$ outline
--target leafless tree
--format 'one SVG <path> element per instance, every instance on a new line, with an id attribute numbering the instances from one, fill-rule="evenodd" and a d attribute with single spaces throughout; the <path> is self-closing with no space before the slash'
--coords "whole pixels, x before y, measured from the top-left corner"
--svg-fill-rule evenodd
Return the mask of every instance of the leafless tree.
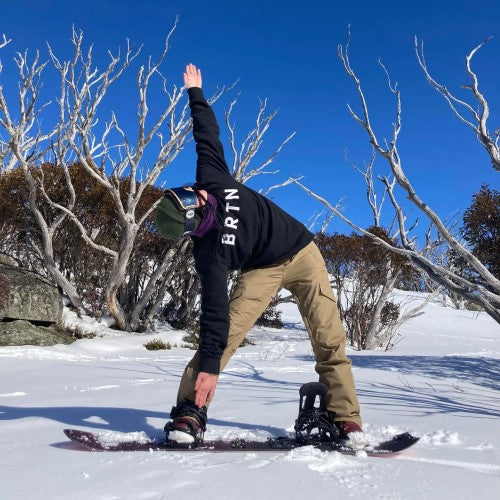
<path id="1" fill-rule="evenodd" d="M 34 215 L 40 230 L 42 243 L 42 248 L 37 249 L 48 273 L 66 292 L 79 312 L 83 312 L 84 308 L 76 289 L 57 267 L 54 260 L 53 241 L 54 235 L 66 216 L 59 213 L 50 220 L 46 220 L 37 203 L 37 194 L 38 184 L 30 167 L 41 160 L 51 147 L 54 137 L 58 135 L 60 153 L 64 148 L 63 137 L 75 133 L 75 122 L 61 123 L 57 126 L 45 132 L 36 129 L 38 117 L 49 104 L 38 104 L 39 93 L 41 88 L 41 75 L 47 63 L 40 63 L 39 52 L 36 52 L 33 62 L 29 64 L 27 51 L 23 54 L 17 53 L 15 60 L 19 74 L 19 92 L 18 109 L 12 112 L 9 107 L 2 88 L 0 88 L 0 125 L 7 134 L 11 157 L 10 166 L 13 159 L 24 171 L 27 179 L 29 190 L 29 206 Z M 70 197 L 67 204 L 71 207 L 74 203 L 74 198 Z M 62 153 L 63 161 L 66 155 Z"/>
<path id="2" fill-rule="evenodd" d="M 9 147 L 8 142 L 0 135 L 0 174 L 7 171 L 12 169 L 16 162 Z M 7 39 L 6 35 L 3 33 L 0 42 L 0 49 L 4 47 L 10 43 L 12 39 Z M 2 73 L 3 67 L 0 60 L 0 74 Z M 1 85 L 0 87 L 0 92 L 4 93 Z"/>
<path id="3" fill-rule="evenodd" d="M 2 40 L 0 42 L 0 49 L 4 47 L 9 43 L 11 42 L 11 39 L 7 39 L 7 36 L 4 34 L 2 34 Z"/>
<path id="4" fill-rule="evenodd" d="M 424 44 L 415 37 L 415 50 L 418 61 L 430 85 L 440 93 L 447 102 L 453 113 L 456 117 L 473 130 L 477 138 L 489 154 L 494 169 L 500 171 L 499 130 L 497 130 L 492 134 L 488 129 L 487 123 L 490 113 L 488 103 L 485 97 L 480 90 L 479 85 L 479 80 L 475 72 L 472 70 L 471 63 L 473 57 L 484 45 L 490 41 L 493 37 L 488 38 L 479 44 L 470 51 L 465 60 L 466 70 L 471 81 L 471 85 L 462 85 L 462 87 L 470 91 L 473 95 L 475 102 L 473 106 L 464 100 L 458 98 L 444 85 L 436 81 L 431 75 L 425 60 L 424 53 Z M 472 118 L 468 118 L 464 113 L 470 114 Z"/>
<path id="5" fill-rule="evenodd" d="M 17 161 L 10 148 L 7 142 L 0 136 L 0 175 L 5 172 L 10 171 L 16 167 Z"/>
<path id="6" fill-rule="evenodd" d="M 373 169 L 376 158 L 376 154 L 375 150 L 372 150 L 372 154 L 370 160 L 363 170 L 356 162 L 350 160 L 346 149 L 345 154 L 346 162 L 352 166 L 359 174 L 361 174 L 364 180 L 366 188 L 366 200 L 372 212 L 373 218 L 374 226 L 380 226 L 381 213 L 387 191 L 384 189 L 381 200 L 379 201 L 373 175 Z"/>
<path id="7" fill-rule="evenodd" d="M 446 242 L 440 234 L 433 231 L 433 226 L 430 225 L 425 235 L 424 245 L 419 250 L 426 258 L 443 268 L 457 274 L 463 274 L 460 264 L 454 256 Z M 454 291 L 450 290 L 431 279 L 426 273 L 422 273 L 422 278 L 425 289 L 435 295 L 437 299 L 444 305 L 460 309 L 470 308 L 471 304 L 466 298 Z M 456 239 L 462 243 L 458 227 L 459 220 L 453 219 L 449 221 L 444 221 L 446 226 Z M 479 308 L 476 304 L 471 308 Z"/>
<path id="8" fill-rule="evenodd" d="M 184 87 L 168 89 L 166 79 L 159 71 L 168 51 L 170 38 L 177 24 L 177 20 L 165 41 L 164 49 L 156 62 L 151 59 L 139 69 L 137 76 L 138 95 L 137 138 L 132 142 L 113 111 L 110 121 L 100 126 L 98 113 L 99 107 L 108 91 L 139 54 L 141 49 L 132 50 L 128 41 L 125 55 L 109 53 L 109 62 L 101 71 L 94 65 L 92 47 L 85 54 L 83 48 L 83 34 L 73 29 L 72 39 L 74 54 L 71 60 L 61 62 L 49 45 L 50 60 L 60 75 L 60 95 L 57 100 L 59 112 L 57 124 L 49 131 L 36 130 L 37 118 L 47 105 L 38 103 L 41 75 L 47 63 L 40 63 L 38 51 L 33 62 L 29 64 L 27 52 L 16 57 L 20 78 L 19 120 L 13 119 L 4 95 L 0 92 L 0 108 L 4 117 L 0 123 L 9 135 L 9 145 L 19 164 L 25 171 L 30 187 L 30 206 L 41 229 L 44 245 L 42 252 L 49 273 L 66 292 L 80 311 L 83 307 L 71 284 L 53 265 L 52 239 L 56 230 L 65 218 L 69 218 L 80 230 L 81 235 L 88 245 L 107 256 L 111 261 L 110 278 L 105 290 L 106 304 L 119 329 L 129 330 L 140 314 L 143 301 L 137 303 L 134 310 L 125 312 L 118 301 L 118 293 L 126 278 L 135 239 L 141 226 L 156 208 L 158 202 L 152 204 L 146 212 L 138 214 L 137 208 L 145 190 L 156 182 L 160 174 L 179 154 L 191 128 L 187 105 L 179 106 L 184 93 Z M 117 244 L 112 247 L 99 243 L 99 233 L 107 228 L 95 229 L 90 233 L 74 211 L 75 191 L 69 168 L 70 160 L 79 162 L 93 179 L 107 191 L 113 201 L 120 227 Z M 48 155 L 64 171 L 69 198 L 64 202 L 52 200 L 47 193 L 42 176 L 33 174 L 33 167 Z M 165 97 L 165 106 L 156 117 L 151 118 L 149 112 L 148 91 L 153 77 L 159 77 Z M 40 189 L 46 202 L 55 209 L 57 215 L 50 221 L 45 220 L 37 205 L 37 193 Z M 149 168 L 145 167 L 145 153 L 156 149 L 156 156 Z M 127 189 L 122 188 L 126 177 Z M 150 292 L 146 284 L 144 294 Z M 155 285 L 154 278 L 149 285 Z"/>
<path id="9" fill-rule="evenodd" d="M 391 139 L 381 141 L 375 131 L 370 118 L 369 107 L 360 80 L 352 67 L 349 56 L 349 38 L 346 46 L 338 45 L 338 55 L 347 74 L 354 82 L 361 105 L 361 114 L 356 113 L 348 103 L 348 108 L 351 115 L 361 126 L 367 135 L 372 146 L 379 156 L 386 161 L 397 184 L 405 192 L 407 197 L 420 213 L 426 216 L 439 236 L 453 252 L 469 266 L 469 273 L 464 275 L 432 261 L 417 246 L 415 239 L 410 238 L 405 214 L 394 192 L 394 185 L 386 178 L 382 178 L 397 218 L 401 249 L 369 233 L 347 218 L 326 200 L 302 186 L 306 190 L 338 215 L 345 222 L 358 231 L 371 237 L 384 247 L 409 258 L 412 263 L 424 271 L 431 279 L 468 300 L 479 305 L 498 322 L 500 322 L 500 281 L 453 235 L 439 216 L 418 194 L 405 174 L 397 143 L 402 126 L 401 113 L 401 97 L 397 83 L 393 84 L 384 65 L 378 62 L 386 75 L 389 89 L 395 98 L 396 108 Z M 477 49 L 483 45 L 481 44 L 468 55 L 467 65 Z M 484 125 L 488 114 L 487 110 L 480 120 Z M 477 89 L 477 80 L 475 76 L 473 87 Z M 483 109 L 488 110 L 487 103 Z M 483 95 L 480 100 L 486 101 Z"/>
<path id="10" fill-rule="evenodd" d="M 230 169 L 232 175 L 234 179 L 244 184 L 253 177 L 265 174 L 276 174 L 278 170 L 270 171 L 264 169 L 271 164 L 275 158 L 283 148 L 294 136 L 295 131 L 288 135 L 274 151 L 271 155 L 266 158 L 257 166 L 251 165 L 259 151 L 263 141 L 264 136 L 268 131 L 272 121 L 278 113 L 278 109 L 275 109 L 266 115 L 267 99 L 259 100 L 259 108 L 257 114 L 255 127 L 249 131 L 238 147 L 235 130 L 235 126 L 231 116 L 235 106 L 239 98 L 239 93 L 232 101 L 228 109 L 225 114 L 226 125 L 229 132 L 230 145 L 233 156 L 232 163 Z"/>
<path id="11" fill-rule="evenodd" d="M 382 263 L 380 257 L 373 252 L 369 252 L 361 266 L 355 264 L 351 272 L 346 272 L 346 266 L 335 266 L 332 286 L 336 289 L 340 313 L 346 324 L 350 340 L 360 349 L 391 348 L 394 344 L 399 328 L 410 319 L 423 313 L 424 308 L 440 291 L 434 289 L 420 305 L 411 307 L 406 301 L 393 302 L 393 291 L 404 273 L 408 274 L 409 265 L 400 259 L 391 259 L 391 253 L 387 253 Z M 385 229 L 381 226 L 381 213 L 388 192 L 394 188 L 395 180 L 384 179 L 386 184 L 380 197 L 377 191 L 373 175 L 376 156 L 374 151 L 367 165 L 361 167 L 345 153 L 346 161 L 363 177 L 366 188 L 366 199 L 373 216 L 373 223 L 368 234 L 380 236 L 386 234 L 389 241 L 396 242 L 397 230 Z M 334 211 L 330 209 L 331 216 L 341 211 L 337 203 Z M 337 275 L 342 269 L 344 275 Z M 324 201 L 316 195 L 317 199 Z"/>
<path id="12" fill-rule="evenodd" d="M 17 162 L 10 149 L 7 141 L 0 135 L 0 174 L 7 171 L 11 170 L 15 166 Z M 7 39 L 6 35 L 3 33 L 0 42 L 0 49 L 4 47 L 10 43 L 12 39 Z M 0 74 L 2 73 L 3 67 L 0 60 Z M 4 93 L 2 87 L 0 88 L 0 92 Z"/>
<path id="13" fill-rule="evenodd" d="M 382 320 L 382 313 L 384 306 L 387 302 L 403 272 L 401 266 L 395 266 L 391 259 L 387 259 L 385 263 L 385 279 L 375 303 L 368 330 L 366 334 L 367 345 L 372 347 L 379 346 L 390 346 L 400 327 L 409 320 L 422 314 L 425 308 L 442 290 L 441 286 L 434 287 L 423 302 L 416 306 L 411 307 L 402 302 L 398 305 L 400 313 L 396 321 L 389 323 L 384 327 Z M 392 197 L 396 181 L 395 177 L 381 179 L 385 187 L 379 202 L 377 195 L 373 174 L 373 169 L 376 156 L 376 152 L 372 149 L 372 157 L 364 171 L 353 165 L 364 177 L 366 188 L 366 197 L 373 214 L 374 225 L 379 228 L 382 209 L 387 194 Z M 399 228 L 392 232 L 389 227 L 390 240 L 395 241 L 399 233 Z M 428 233 L 427 244 L 424 250 L 436 244 Z M 402 214 L 398 214 L 404 226 L 407 218 Z M 412 228 L 407 231 L 411 232 Z"/>
<path id="14" fill-rule="evenodd" d="M 70 209 L 61 205 L 56 205 L 62 212 L 68 214 L 79 228 L 84 239 L 90 246 L 110 256 L 112 264 L 109 281 L 105 293 L 107 307 L 121 330 L 132 329 L 131 319 L 139 317 L 142 301 L 138 302 L 133 310 L 126 314 L 118 299 L 118 291 L 125 281 L 134 243 L 140 227 L 156 207 L 158 202 L 151 205 L 145 213 L 138 215 L 137 208 L 146 187 L 154 185 L 160 174 L 178 155 L 190 130 L 190 125 L 185 106 L 177 117 L 175 111 L 183 95 L 183 88 L 173 87 L 172 92 L 167 89 L 166 80 L 160 73 L 160 67 L 168 52 L 170 38 L 175 26 L 166 38 L 164 49 L 157 61 L 148 60 L 147 64 L 140 67 L 137 77 L 139 97 L 137 119 L 138 131 L 136 140 L 133 144 L 120 125 L 117 117 L 113 112 L 111 120 L 100 134 L 95 131 L 97 109 L 109 87 L 123 72 L 135 56 L 128 47 L 123 65 L 119 66 L 119 55 L 113 56 L 106 70 L 99 74 L 92 66 L 92 58 L 90 53 L 82 63 L 86 78 L 80 83 L 77 71 L 71 70 L 67 82 L 74 104 L 81 109 L 77 126 L 78 133 L 70 142 L 73 151 L 88 173 L 110 193 L 119 219 L 120 230 L 118 249 L 98 244 L 98 234 L 88 234 L 84 226 Z M 148 92 L 151 79 L 158 75 L 162 78 L 166 104 L 158 117 L 147 123 L 148 113 Z M 158 149 L 153 165 L 148 169 L 141 170 L 144 164 L 144 156 L 148 147 L 154 144 Z M 75 34 L 72 40 L 80 60 L 82 36 Z M 126 175 L 130 182 L 126 196 L 122 196 L 121 179 Z M 51 50 L 52 61 L 60 72 L 65 72 L 65 64 L 61 64 Z M 114 133 L 118 134 L 118 145 L 109 145 L 109 137 Z M 158 147 L 154 142 L 157 138 L 159 142 Z M 97 167 L 96 159 L 101 163 Z"/>

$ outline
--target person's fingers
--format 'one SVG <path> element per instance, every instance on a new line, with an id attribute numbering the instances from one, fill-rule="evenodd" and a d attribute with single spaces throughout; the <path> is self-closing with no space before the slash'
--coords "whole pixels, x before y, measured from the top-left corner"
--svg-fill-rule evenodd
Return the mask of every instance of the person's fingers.
<path id="1" fill-rule="evenodd" d="M 195 404 L 200 408 L 201 408 L 205 405 L 207 398 L 207 392 L 205 391 L 197 391 L 195 400 Z"/>
<path id="2" fill-rule="evenodd" d="M 215 392 L 215 388 L 212 388 L 209 392 L 207 397 L 207 401 L 212 401 L 214 397 Z"/>
<path id="3" fill-rule="evenodd" d="M 195 399 L 195 404 L 199 407 L 201 408 L 205 403 L 208 390 L 203 387 L 204 386 L 204 382 L 203 378 L 199 375 L 198 376 L 195 385 L 195 393 L 196 391 Z"/>

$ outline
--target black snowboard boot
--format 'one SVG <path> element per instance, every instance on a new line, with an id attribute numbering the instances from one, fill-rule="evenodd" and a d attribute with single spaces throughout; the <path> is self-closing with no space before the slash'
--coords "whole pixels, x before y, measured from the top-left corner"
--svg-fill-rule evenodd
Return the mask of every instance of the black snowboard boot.
<path id="1" fill-rule="evenodd" d="M 166 433 L 167 440 L 179 443 L 198 443 L 202 441 L 204 433 L 206 429 L 207 415 L 206 407 L 200 408 L 193 402 L 189 400 L 185 400 L 172 408 L 170 415 L 173 420 L 167 423 L 164 429 Z"/>

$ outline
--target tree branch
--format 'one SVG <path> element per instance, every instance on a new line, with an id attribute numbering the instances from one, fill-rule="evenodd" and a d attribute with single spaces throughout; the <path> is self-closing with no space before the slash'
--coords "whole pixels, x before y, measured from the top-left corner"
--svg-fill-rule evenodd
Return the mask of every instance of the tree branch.
<path id="1" fill-rule="evenodd" d="M 479 112 L 467 102 L 458 98 L 447 89 L 447 87 L 439 83 L 431 76 L 424 58 L 424 45 L 422 40 L 419 47 L 419 40 L 415 36 L 415 50 L 418 62 L 424 73 L 429 84 L 443 96 L 455 116 L 474 131 L 479 141 L 487 151 L 490 157 L 494 169 L 500 172 L 500 153 L 498 145 L 498 136 L 495 140 L 488 131 L 487 122 L 490 113 L 488 104 L 486 99 L 479 89 L 479 81 L 477 76 L 471 67 L 471 61 L 477 51 L 489 42 L 494 37 L 489 37 L 474 48 L 470 52 L 466 57 L 466 70 L 472 82 L 472 85 L 463 85 L 463 87 L 471 91 L 479 107 Z M 459 110 L 459 106 L 472 115 L 473 120 L 467 119 Z"/>

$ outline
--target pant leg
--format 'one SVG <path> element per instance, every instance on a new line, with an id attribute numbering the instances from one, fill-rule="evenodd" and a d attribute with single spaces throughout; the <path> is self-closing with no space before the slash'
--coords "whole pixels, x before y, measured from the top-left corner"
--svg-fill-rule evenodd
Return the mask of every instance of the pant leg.
<path id="1" fill-rule="evenodd" d="M 228 342 L 221 359 L 220 370 L 223 370 L 232 356 L 243 341 L 246 335 L 281 288 L 283 279 L 283 265 L 245 271 L 241 274 L 238 284 L 230 300 L 230 322 Z M 197 351 L 195 355 L 187 366 L 182 377 L 177 397 L 177 403 L 185 399 L 195 401 L 195 385 L 199 370 L 200 357 Z"/>
<path id="2" fill-rule="evenodd" d="M 323 258 L 316 245 L 312 242 L 295 256 L 285 269 L 284 287 L 292 292 L 296 300 L 310 338 L 316 362 L 316 370 L 319 376 L 319 380 L 328 387 L 327 398 L 327 406 L 328 410 L 335 413 L 335 421 L 348 420 L 356 422 L 361 427 L 360 410 L 351 368 L 351 361 L 345 354 L 346 336 L 329 280 Z"/>

